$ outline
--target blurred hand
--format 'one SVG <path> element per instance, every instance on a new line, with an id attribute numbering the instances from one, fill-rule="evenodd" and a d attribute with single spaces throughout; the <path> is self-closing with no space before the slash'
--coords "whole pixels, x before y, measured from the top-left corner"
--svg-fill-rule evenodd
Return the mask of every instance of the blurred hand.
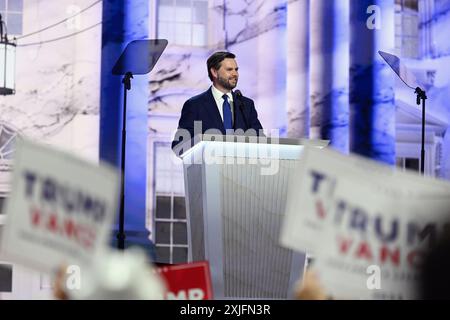
<path id="1" fill-rule="evenodd" d="M 304 275 L 303 279 L 298 283 L 295 294 L 296 299 L 305 300 L 324 300 L 329 299 L 324 289 L 321 285 L 318 277 L 316 273 L 311 270 L 307 270 Z"/>
<path id="2" fill-rule="evenodd" d="M 68 297 L 64 289 L 65 289 L 65 284 L 66 276 L 65 278 L 66 272 L 66 266 L 61 266 L 58 271 L 55 277 L 53 285 L 53 294 L 56 299 L 63 300 L 68 300 Z"/>

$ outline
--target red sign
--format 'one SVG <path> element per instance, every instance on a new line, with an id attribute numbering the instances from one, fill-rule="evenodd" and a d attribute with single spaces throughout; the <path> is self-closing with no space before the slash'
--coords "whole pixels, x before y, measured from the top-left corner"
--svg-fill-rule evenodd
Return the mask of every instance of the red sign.
<path id="1" fill-rule="evenodd" d="M 161 267 L 157 268 L 157 272 L 165 279 L 168 290 L 164 299 L 173 300 L 177 299 L 182 300 L 209 300 L 213 299 L 211 280 L 209 265 L 210 264 L 206 261 Z"/>

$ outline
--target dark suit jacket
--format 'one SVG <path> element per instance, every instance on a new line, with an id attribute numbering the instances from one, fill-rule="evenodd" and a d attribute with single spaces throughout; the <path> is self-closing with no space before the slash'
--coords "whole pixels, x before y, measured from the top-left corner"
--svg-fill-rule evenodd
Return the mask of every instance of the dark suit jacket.
<path id="1" fill-rule="evenodd" d="M 225 131 L 222 120 L 210 87 L 208 90 L 198 95 L 191 98 L 184 103 L 179 121 L 177 133 L 172 143 L 172 150 L 180 143 L 183 142 L 179 137 L 180 129 L 188 130 L 190 134 L 190 138 L 194 138 L 194 121 L 202 121 L 202 135 L 206 130 L 213 129 L 217 129 L 225 136 Z M 233 130 L 241 129 L 245 131 L 249 129 L 254 129 L 259 136 L 259 130 L 262 130 L 262 126 L 258 119 L 257 112 L 255 108 L 253 100 L 243 96 L 239 98 L 233 93 L 234 110 L 233 114 L 234 118 L 233 125 Z M 196 135 L 201 132 L 195 132 Z"/>

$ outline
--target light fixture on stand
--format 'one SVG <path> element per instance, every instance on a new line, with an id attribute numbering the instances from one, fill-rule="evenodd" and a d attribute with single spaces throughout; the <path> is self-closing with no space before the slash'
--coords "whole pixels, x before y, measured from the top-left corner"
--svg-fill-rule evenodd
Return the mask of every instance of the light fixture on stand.
<path id="1" fill-rule="evenodd" d="M 8 95 L 15 94 L 15 65 L 16 43 L 8 41 L 7 30 L 6 25 L 0 14 L 0 95 Z"/>

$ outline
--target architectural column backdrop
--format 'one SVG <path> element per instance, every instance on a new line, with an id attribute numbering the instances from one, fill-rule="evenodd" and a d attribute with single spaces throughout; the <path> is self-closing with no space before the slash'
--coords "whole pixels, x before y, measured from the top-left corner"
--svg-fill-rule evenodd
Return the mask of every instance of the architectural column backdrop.
<path id="1" fill-rule="evenodd" d="M 310 66 L 311 122 L 310 134 L 311 138 L 330 140 L 331 146 L 344 153 L 348 152 L 349 130 L 349 104 L 348 99 L 349 59 L 348 55 L 349 47 L 349 0 L 334 1 L 324 0 L 313 0 L 311 4 L 310 12 L 311 30 Z"/>
<path id="2" fill-rule="evenodd" d="M 419 5 L 419 25 L 420 35 L 419 39 L 420 57 L 423 58 L 428 58 L 433 57 L 433 50 L 432 46 L 433 42 L 432 37 L 432 27 L 431 29 L 433 19 L 434 7 L 434 0 L 419 0 L 418 7 Z"/>
<path id="3" fill-rule="evenodd" d="M 394 92 L 394 74 L 378 54 L 378 50 L 394 52 L 394 0 L 352 0 L 350 9 L 351 29 L 350 52 L 350 98 L 351 120 L 351 136 L 350 141 L 351 151 L 389 164 L 395 164 L 395 115 Z"/>
<path id="4" fill-rule="evenodd" d="M 283 0 L 263 1 L 234 0 L 225 2 L 223 33 L 227 39 L 225 49 L 235 53 L 240 70 L 240 77 L 238 87 L 244 95 L 254 99 L 259 118 L 264 128 L 270 136 L 272 129 L 279 129 L 282 136 L 286 133 L 286 19 L 287 2 Z M 276 135 L 276 131 L 271 134 Z"/>
<path id="5" fill-rule="evenodd" d="M 133 40 L 148 38 L 148 24 L 149 4 L 148 0 L 127 0 L 125 1 L 103 1 L 103 10 L 101 89 L 100 134 L 100 158 L 114 165 L 120 170 L 121 162 L 121 141 L 123 98 L 122 76 L 113 76 L 111 72 L 115 62 L 127 44 Z M 151 243 L 148 239 L 148 232 L 146 228 L 146 168 L 147 146 L 147 105 L 149 90 L 148 75 L 136 76 L 132 80 L 132 89 L 128 91 L 127 112 L 127 132 L 125 170 L 125 219 L 126 245 L 135 244 L 146 245 L 150 247 Z M 119 213 L 119 204 L 117 212 Z"/>
<path id="6" fill-rule="evenodd" d="M 258 80 L 256 86 L 257 106 L 260 110 L 265 109 L 262 115 L 264 127 L 269 135 L 272 135 L 271 129 L 280 129 L 279 135 L 283 136 L 286 132 L 286 73 L 286 2 L 282 0 L 262 1 L 257 13 L 259 23 L 259 27 L 261 33 L 257 39 L 257 46 L 254 53 L 257 57 L 256 72 L 256 76 Z"/>
<path id="7" fill-rule="evenodd" d="M 309 23 L 310 25 L 309 14 L 310 0 L 297 0 L 299 1 L 288 2 L 287 11 L 287 70 L 286 95 L 288 123 L 288 137 L 293 137 L 298 138 L 309 137 Z"/>

